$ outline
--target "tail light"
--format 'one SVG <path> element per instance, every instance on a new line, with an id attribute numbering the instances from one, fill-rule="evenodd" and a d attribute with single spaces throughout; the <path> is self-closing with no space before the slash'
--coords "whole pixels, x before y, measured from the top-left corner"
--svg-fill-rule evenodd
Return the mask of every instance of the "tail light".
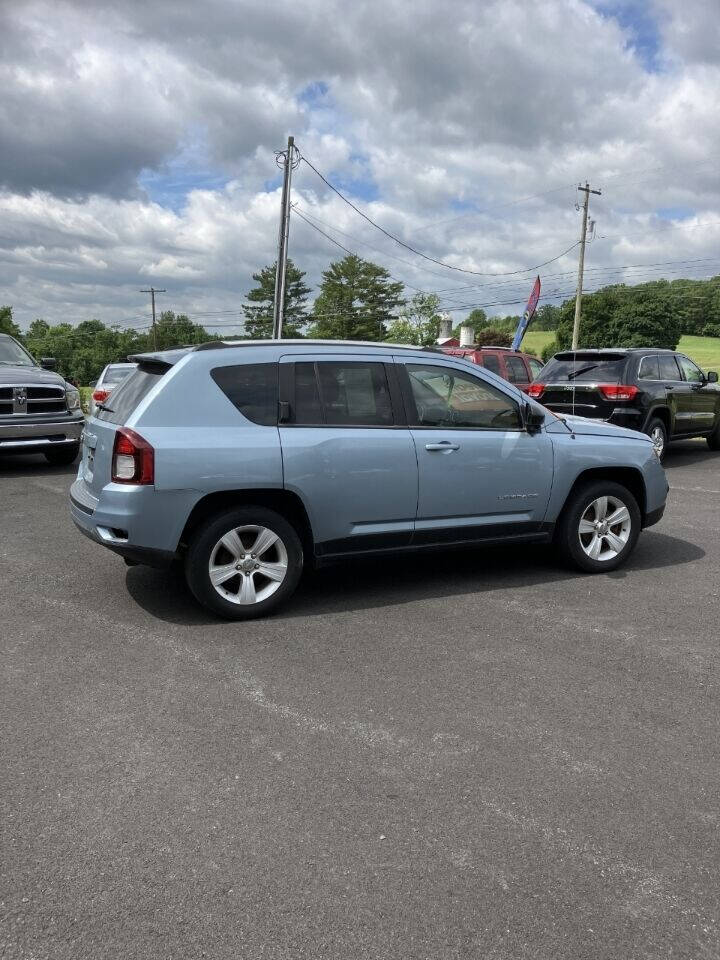
<path id="1" fill-rule="evenodd" d="M 92 398 L 96 403 L 103 403 L 107 399 L 111 392 L 103 389 L 97 389 L 93 391 Z"/>
<path id="2" fill-rule="evenodd" d="M 114 441 L 111 478 L 113 482 L 128 484 L 145 485 L 152 485 L 154 481 L 154 448 L 143 438 L 130 428 L 122 427 L 117 430 Z"/>
<path id="3" fill-rule="evenodd" d="M 541 383 L 531 383 L 527 389 L 528 395 L 536 399 L 542 396 L 545 388 L 545 384 Z"/>
<path id="4" fill-rule="evenodd" d="M 624 401 L 634 399 L 638 392 L 638 387 L 634 385 L 610 384 L 599 384 L 598 387 L 604 398 L 608 400 Z"/>

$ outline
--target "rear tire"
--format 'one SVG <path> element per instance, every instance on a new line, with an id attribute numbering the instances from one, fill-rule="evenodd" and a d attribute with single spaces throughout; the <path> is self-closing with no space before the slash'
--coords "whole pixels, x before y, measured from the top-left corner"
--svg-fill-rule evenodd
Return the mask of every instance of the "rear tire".
<path id="1" fill-rule="evenodd" d="M 664 422 L 659 418 L 653 418 L 647 426 L 646 431 L 647 435 L 651 437 L 658 458 L 661 462 L 666 454 L 668 441 L 667 428 Z"/>
<path id="2" fill-rule="evenodd" d="M 190 541 L 185 562 L 186 581 L 195 598 L 208 609 L 226 619 L 243 620 L 266 616 L 287 601 L 297 587 L 303 568 L 303 549 L 296 530 L 283 516 L 264 507 L 247 506 L 230 509 L 210 518 L 196 530 Z"/>
<path id="3" fill-rule="evenodd" d="M 70 465 L 75 462 L 80 450 L 80 443 L 49 449 L 44 451 L 44 455 L 49 464 L 58 466 L 63 465 Z"/>
<path id="4" fill-rule="evenodd" d="M 559 521 L 556 536 L 557 546 L 567 562 L 584 571 L 594 573 L 608 572 L 617 568 L 625 562 L 635 547 L 641 528 L 641 514 L 635 498 L 625 487 L 612 481 L 599 480 L 589 482 L 578 487 L 570 496 Z"/>

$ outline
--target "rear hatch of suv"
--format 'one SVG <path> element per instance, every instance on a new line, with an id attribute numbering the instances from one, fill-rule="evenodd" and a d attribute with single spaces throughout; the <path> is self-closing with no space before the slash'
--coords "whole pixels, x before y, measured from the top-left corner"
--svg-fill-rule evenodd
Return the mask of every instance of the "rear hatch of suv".
<path id="1" fill-rule="evenodd" d="M 628 357 L 625 352 L 601 351 L 569 351 L 555 355 L 541 371 L 537 380 L 529 388 L 529 394 L 549 409 L 558 413 L 598 419 L 608 419 L 619 402 L 627 401 L 637 392 L 636 388 L 627 385 L 625 379 Z"/>
<path id="2" fill-rule="evenodd" d="M 84 486 L 94 498 L 98 498 L 102 490 L 112 480 L 112 464 L 115 441 L 118 430 L 125 425 L 140 404 L 170 368 L 172 363 L 165 360 L 139 358 L 139 367 L 117 387 L 104 403 L 98 404 L 95 415 L 88 419 L 83 434 L 82 459 L 79 474 Z"/>

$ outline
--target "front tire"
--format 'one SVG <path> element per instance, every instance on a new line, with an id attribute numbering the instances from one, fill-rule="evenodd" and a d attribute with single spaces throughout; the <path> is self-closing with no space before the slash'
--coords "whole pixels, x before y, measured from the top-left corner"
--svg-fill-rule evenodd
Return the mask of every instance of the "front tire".
<path id="1" fill-rule="evenodd" d="M 570 564 L 586 572 L 601 573 L 616 569 L 626 561 L 634 548 L 641 529 L 641 514 L 634 496 L 623 486 L 615 482 L 599 480 L 580 485 L 570 496 L 559 522 L 556 540 L 561 553 Z"/>
<path id="2" fill-rule="evenodd" d="M 663 461 L 667 448 L 668 438 L 665 423 L 659 418 L 653 418 L 649 423 L 646 430 L 647 435 L 651 438 L 657 456 L 660 461 Z"/>
<path id="3" fill-rule="evenodd" d="M 80 443 L 55 448 L 51 448 L 44 451 L 44 455 L 48 463 L 52 465 L 61 466 L 73 464 L 78 456 L 80 449 Z"/>
<path id="4" fill-rule="evenodd" d="M 710 450 L 715 451 L 720 451 L 720 415 L 713 431 L 706 439 Z"/>
<path id="5" fill-rule="evenodd" d="M 209 610 L 227 619 L 242 620 L 265 616 L 283 604 L 296 589 L 303 569 L 303 549 L 296 530 L 283 516 L 267 508 L 250 506 L 230 509 L 212 517 L 193 533 L 187 552 L 185 564 L 186 581 L 195 598 Z"/>

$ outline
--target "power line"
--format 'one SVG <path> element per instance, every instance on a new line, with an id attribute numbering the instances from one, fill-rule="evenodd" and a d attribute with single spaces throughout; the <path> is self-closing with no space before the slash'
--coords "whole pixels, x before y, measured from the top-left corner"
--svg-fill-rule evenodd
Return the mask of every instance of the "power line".
<path id="1" fill-rule="evenodd" d="M 569 248 L 560 254 L 541 263 L 519 270 L 499 272 L 488 272 L 472 270 L 453 265 L 428 255 L 408 244 L 388 231 L 370 218 L 323 176 L 306 157 L 302 156 L 302 160 L 309 166 L 324 183 L 360 216 L 386 236 L 406 249 L 428 261 L 453 271 L 478 276 L 510 276 L 524 274 L 535 271 L 547 265 L 560 259 L 569 253 L 577 246 L 578 242 L 573 243 Z"/>

